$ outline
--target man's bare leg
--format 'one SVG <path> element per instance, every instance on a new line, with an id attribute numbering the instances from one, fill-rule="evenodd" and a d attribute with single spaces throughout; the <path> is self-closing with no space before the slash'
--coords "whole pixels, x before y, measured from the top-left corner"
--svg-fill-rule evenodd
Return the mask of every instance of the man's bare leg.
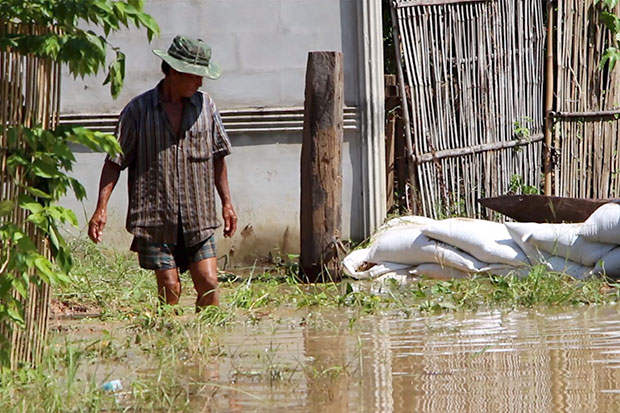
<path id="1" fill-rule="evenodd" d="M 216 257 L 210 257 L 188 265 L 197 294 L 196 308 L 199 310 L 210 305 L 219 305 L 219 295 L 217 289 L 218 284 L 217 275 L 217 261 Z"/>
<path id="2" fill-rule="evenodd" d="M 159 299 L 163 303 L 173 305 L 178 303 L 181 293 L 181 284 L 179 276 L 178 269 L 174 267 L 174 269 L 157 270 L 155 271 L 157 282 Z"/>

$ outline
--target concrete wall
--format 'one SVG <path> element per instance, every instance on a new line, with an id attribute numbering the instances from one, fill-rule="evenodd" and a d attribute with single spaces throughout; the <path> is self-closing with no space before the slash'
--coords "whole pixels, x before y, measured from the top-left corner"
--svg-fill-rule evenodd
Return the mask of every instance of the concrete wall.
<path id="1" fill-rule="evenodd" d="M 213 97 L 220 108 L 303 106 L 304 78 L 308 50 L 333 50 L 345 52 L 345 103 L 349 106 L 357 106 L 359 102 L 358 55 L 358 0 L 147 0 L 145 8 L 160 24 L 161 36 L 149 44 L 145 34 L 134 29 L 125 30 L 110 37 L 110 42 L 126 53 L 126 83 L 117 102 L 110 97 L 108 88 L 101 85 L 105 76 L 74 80 L 67 75 L 62 81 L 62 113 L 116 113 L 134 96 L 153 87 L 161 75 L 159 67 L 161 61 L 150 49 L 167 49 L 176 34 L 185 34 L 205 40 L 213 48 L 213 59 L 223 67 L 222 77 L 216 81 L 205 79 L 204 87 Z"/>
<path id="2" fill-rule="evenodd" d="M 222 111 L 251 107 L 266 107 L 266 117 L 271 107 L 303 107 L 306 59 L 309 50 L 334 50 L 343 52 L 345 63 L 345 105 L 357 107 L 360 102 L 358 0 L 155 0 L 147 1 L 146 9 L 161 25 L 161 37 L 149 45 L 144 34 L 131 29 L 111 38 L 111 43 L 120 46 L 127 54 L 125 87 L 118 101 L 111 100 L 107 87 L 101 87 L 103 77 L 74 80 L 64 75 L 62 90 L 62 113 L 67 114 L 89 114 L 118 113 L 132 97 L 154 86 L 162 76 L 159 69 L 160 60 L 151 52 L 152 47 L 166 49 L 176 34 L 185 34 L 201 38 L 213 47 L 213 59 L 223 66 L 223 74 L 217 81 L 205 80 L 203 88 L 211 94 Z M 255 124 L 248 124 L 242 130 L 230 132 L 234 153 L 227 159 L 232 197 L 239 216 L 239 233 L 231 240 L 218 239 L 218 255 L 232 253 L 234 260 L 247 262 L 260 255 L 275 251 L 282 253 L 297 252 L 299 248 L 299 221 L 301 130 L 285 131 L 271 125 L 268 132 L 259 131 L 265 125 L 260 120 Z M 364 235 L 362 197 L 362 146 L 359 125 L 355 123 L 346 130 L 343 155 L 343 238 L 360 238 Z M 87 188 L 88 200 L 82 204 L 70 198 L 63 202 L 77 211 L 83 235 L 87 221 L 95 206 L 102 154 L 78 153 L 75 174 Z M 122 177 L 110 201 L 108 227 L 104 237 L 107 243 L 123 248 L 129 246 L 130 238 L 123 228 L 127 201 L 126 176 Z"/>

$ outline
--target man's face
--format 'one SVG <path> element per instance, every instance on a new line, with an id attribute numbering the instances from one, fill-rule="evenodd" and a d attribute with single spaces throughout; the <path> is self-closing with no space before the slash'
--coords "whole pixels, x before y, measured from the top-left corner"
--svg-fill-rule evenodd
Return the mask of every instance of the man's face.
<path id="1" fill-rule="evenodd" d="M 197 75 L 183 73 L 172 70 L 173 85 L 178 92 L 180 96 L 187 98 L 191 97 L 202 85 L 202 77 Z"/>

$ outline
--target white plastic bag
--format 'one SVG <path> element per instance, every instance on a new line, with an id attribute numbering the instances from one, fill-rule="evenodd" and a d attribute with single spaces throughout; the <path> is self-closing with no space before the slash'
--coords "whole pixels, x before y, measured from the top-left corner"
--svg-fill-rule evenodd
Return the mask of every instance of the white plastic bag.
<path id="1" fill-rule="evenodd" d="M 512 238 L 503 224 L 489 221 L 463 218 L 452 218 L 434 222 L 424 227 L 421 231 L 427 237 L 441 241 L 461 249 L 481 261 L 488 263 L 502 263 L 514 266 L 529 265 L 529 261 L 526 255 Z"/>

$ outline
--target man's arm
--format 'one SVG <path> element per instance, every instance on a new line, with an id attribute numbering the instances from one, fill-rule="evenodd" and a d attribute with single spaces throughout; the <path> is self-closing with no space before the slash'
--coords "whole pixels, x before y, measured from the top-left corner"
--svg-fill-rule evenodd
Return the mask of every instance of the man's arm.
<path id="1" fill-rule="evenodd" d="M 234 210 L 231 199 L 230 194 L 228 181 L 226 164 L 224 158 L 214 159 L 215 185 L 222 203 L 222 213 L 225 225 L 224 230 L 224 237 L 231 237 L 235 233 L 237 225 L 237 217 Z"/>
<path id="2" fill-rule="evenodd" d="M 119 178 L 121 167 L 114 163 L 108 160 L 106 160 L 102 169 L 100 180 L 98 199 L 96 209 L 89 222 L 88 234 L 91 240 L 96 243 L 101 242 L 104 228 L 107 220 L 107 205 L 111 194 Z"/>

